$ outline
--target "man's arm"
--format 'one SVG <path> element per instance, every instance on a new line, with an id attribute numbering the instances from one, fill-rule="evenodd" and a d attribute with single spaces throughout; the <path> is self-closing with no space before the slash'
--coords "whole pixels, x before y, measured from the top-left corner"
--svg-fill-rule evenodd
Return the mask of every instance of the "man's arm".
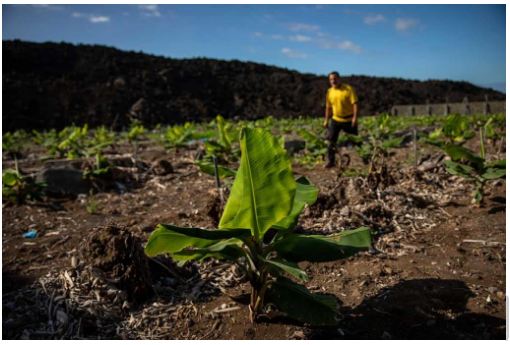
<path id="1" fill-rule="evenodd" d="M 357 102 L 353 104 L 353 111 L 352 126 L 355 126 L 357 123 L 358 108 L 358 104 Z"/>

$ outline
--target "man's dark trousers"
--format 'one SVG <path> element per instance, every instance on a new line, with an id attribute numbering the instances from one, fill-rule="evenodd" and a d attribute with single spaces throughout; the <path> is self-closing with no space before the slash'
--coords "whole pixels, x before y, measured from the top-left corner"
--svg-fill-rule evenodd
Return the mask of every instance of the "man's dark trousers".
<path id="1" fill-rule="evenodd" d="M 335 163 L 336 146 L 338 139 L 340 131 L 344 131 L 346 133 L 354 135 L 358 135 L 358 129 L 357 125 L 353 126 L 352 123 L 352 117 L 348 122 L 338 122 L 332 119 L 330 119 L 328 127 L 327 138 L 328 142 L 328 151 L 327 153 L 328 163 L 333 164 Z"/>

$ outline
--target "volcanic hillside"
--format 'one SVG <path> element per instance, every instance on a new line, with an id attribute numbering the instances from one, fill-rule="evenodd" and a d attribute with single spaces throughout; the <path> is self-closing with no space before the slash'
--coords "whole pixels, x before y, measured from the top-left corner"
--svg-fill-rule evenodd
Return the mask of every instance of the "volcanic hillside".
<path id="1" fill-rule="evenodd" d="M 325 91 L 328 86 L 326 77 L 308 74 L 277 67 L 249 62 L 216 60 L 207 58 L 175 59 L 141 53 L 123 51 L 109 47 L 94 45 L 75 45 L 64 43 L 33 43 L 16 40 L 3 42 L 3 130 L 60 128 L 72 124 L 106 125 L 118 128 L 125 126 L 134 118 L 141 120 L 147 125 L 166 124 L 210 119 L 220 113 L 227 118 L 237 117 L 251 119 L 271 115 L 275 117 L 312 116 L 322 116 Z M 484 89 L 465 82 L 440 81 L 436 80 L 424 81 L 358 76 L 347 76 L 342 79 L 356 88 L 359 97 L 362 114 L 373 114 L 387 111 L 395 104 L 442 103 L 447 96 L 450 102 L 460 101 L 466 96 L 471 101 L 481 101 L 486 93 L 491 100 L 505 100 L 505 95 L 491 89 Z M 331 70 L 348 71 L 348 66 L 331 66 Z"/>

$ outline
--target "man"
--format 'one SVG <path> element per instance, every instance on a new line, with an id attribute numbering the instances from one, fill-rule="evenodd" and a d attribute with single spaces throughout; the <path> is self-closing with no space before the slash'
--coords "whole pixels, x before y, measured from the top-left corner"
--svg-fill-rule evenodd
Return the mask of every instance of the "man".
<path id="1" fill-rule="evenodd" d="M 324 167 L 330 168 L 335 166 L 335 161 L 336 145 L 340 131 L 355 135 L 358 134 L 357 124 L 358 106 L 358 99 L 354 89 L 350 85 L 344 84 L 340 82 L 340 74 L 335 71 L 328 74 L 329 82 L 331 86 L 327 91 L 326 100 L 325 120 L 323 126 L 328 129 L 327 137 L 328 143 L 327 163 Z"/>

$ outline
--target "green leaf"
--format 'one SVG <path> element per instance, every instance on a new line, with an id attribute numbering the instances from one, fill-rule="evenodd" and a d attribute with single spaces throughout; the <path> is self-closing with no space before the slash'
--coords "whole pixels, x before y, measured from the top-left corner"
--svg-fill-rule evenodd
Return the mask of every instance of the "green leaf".
<path id="1" fill-rule="evenodd" d="M 485 164 L 487 168 L 491 167 L 495 168 L 499 168 L 504 169 L 506 168 L 506 159 L 501 159 L 503 160 L 498 160 L 487 162 Z"/>
<path id="2" fill-rule="evenodd" d="M 486 180 L 492 180 L 504 177 L 506 174 L 506 170 L 504 167 L 503 169 L 499 168 L 495 168 L 489 167 L 481 176 L 482 178 Z"/>
<path id="3" fill-rule="evenodd" d="M 225 259 L 233 261 L 238 258 L 245 254 L 241 247 L 241 241 L 236 238 L 232 238 L 225 240 L 221 240 L 209 246 L 201 248 L 187 248 L 180 251 L 172 255 L 172 258 L 177 261 L 184 262 L 191 260 L 202 260 L 209 257 L 214 257 L 218 259 Z"/>
<path id="4" fill-rule="evenodd" d="M 454 162 L 466 162 L 478 170 L 482 169 L 484 160 L 480 157 L 476 155 L 470 150 L 462 146 L 448 143 L 448 144 L 444 145 L 443 149 L 450 157 Z"/>
<path id="5" fill-rule="evenodd" d="M 306 289 L 303 285 L 297 284 L 286 278 L 279 277 L 268 289 L 266 293 L 266 301 L 275 305 L 281 312 L 285 313 L 287 317 L 314 326 L 334 326 L 338 324 L 339 320 L 339 304 L 335 296 L 312 293 Z"/>
<path id="6" fill-rule="evenodd" d="M 296 262 L 304 261 L 317 262 L 337 260 L 349 257 L 360 251 L 368 249 L 371 245 L 371 238 L 370 229 L 366 227 L 361 227 L 354 230 L 343 231 L 337 234 L 329 236 L 315 235 L 305 235 L 289 234 L 282 239 L 277 241 L 273 245 L 273 249 L 283 258 Z"/>
<path id="7" fill-rule="evenodd" d="M 428 137 L 432 142 L 436 142 L 436 140 L 437 140 L 441 137 L 442 133 L 442 128 L 437 128 L 430 133 L 429 133 Z"/>
<path id="8" fill-rule="evenodd" d="M 474 193 L 472 203 L 480 204 L 483 198 L 483 188 L 480 184 L 476 189 Z"/>
<path id="9" fill-rule="evenodd" d="M 400 147 L 404 138 L 402 137 L 394 137 L 383 141 L 381 145 L 382 147 L 382 148 L 386 149 Z"/>
<path id="10" fill-rule="evenodd" d="M 250 236 L 250 231 L 245 229 L 221 230 L 209 230 L 198 228 L 184 228 L 171 225 L 167 225 L 159 224 L 151 234 L 145 247 L 145 253 L 149 256 L 155 256 L 163 253 L 174 254 L 188 248 L 206 248 L 222 240 L 234 238 L 239 239 Z"/>
<path id="11" fill-rule="evenodd" d="M 232 141 L 227 132 L 227 126 L 224 119 L 221 115 L 217 115 L 216 119 L 217 123 L 219 137 L 219 141 L 224 148 L 230 148 L 231 146 L 231 141 Z"/>
<path id="12" fill-rule="evenodd" d="M 263 261 L 267 264 L 274 269 L 278 271 L 282 271 L 286 272 L 299 279 L 303 281 L 308 281 L 308 277 L 305 271 L 299 268 L 296 263 L 287 261 L 283 259 L 267 259 L 260 256 L 259 255 L 259 259 Z"/>
<path id="13" fill-rule="evenodd" d="M 220 229 L 250 228 L 255 239 L 260 240 L 269 228 L 287 216 L 291 210 L 297 183 L 293 179 L 290 162 L 283 148 L 270 132 L 260 129 L 243 128 L 241 135 L 241 162 L 234 181 L 232 189 L 219 225 Z"/>
<path id="14" fill-rule="evenodd" d="M 204 142 L 205 147 L 208 154 L 211 155 L 216 155 L 220 152 L 224 151 L 225 149 L 220 143 L 216 141 L 211 139 Z"/>
<path id="15" fill-rule="evenodd" d="M 196 161 L 195 163 L 198 165 L 201 170 L 202 171 L 210 175 L 215 176 L 214 168 L 214 164 L 210 162 L 206 161 Z M 220 178 L 232 177 L 236 175 L 236 171 L 226 167 L 219 165 L 218 166 L 218 174 Z"/>
<path id="16" fill-rule="evenodd" d="M 19 174 L 16 171 L 12 170 L 7 170 L 3 172 L 2 179 L 2 184 L 5 186 L 13 187 L 21 178 Z"/>
<path id="17" fill-rule="evenodd" d="M 288 230 L 294 228 L 296 225 L 300 214 L 306 205 L 312 205 L 317 200 L 317 196 L 319 191 L 318 188 L 311 184 L 311 182 L 305 177 L 301 177 L 296 180 L 296 192 L 294 197 L 293 204 L 291 211 L 288 216 L 280 221 L 276 224 L 271 227 L 281 230 Z"/>
<path id="18" fill-rule="evenodd" d="M 459 163 L 449 160 L 448 160 L 444 162 L 446 170 L 451 174 L 453 175 L 457 175 L 465 178 L 470 179 L 474 178 L 477 174 L 476 170 L 473 168 L 467 165 Z"/>

